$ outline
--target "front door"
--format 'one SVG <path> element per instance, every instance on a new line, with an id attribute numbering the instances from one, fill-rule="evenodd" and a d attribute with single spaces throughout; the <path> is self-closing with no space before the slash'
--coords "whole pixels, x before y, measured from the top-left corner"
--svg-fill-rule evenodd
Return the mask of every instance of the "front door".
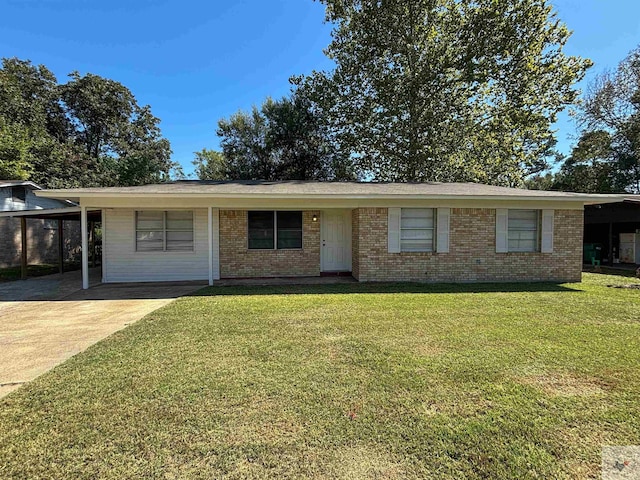
<path id="1" fill-rule="evenodd" d="M 321 216 L 321 271 L 326 272 L 351 272 L 351 210 L 324 210 Z"/>

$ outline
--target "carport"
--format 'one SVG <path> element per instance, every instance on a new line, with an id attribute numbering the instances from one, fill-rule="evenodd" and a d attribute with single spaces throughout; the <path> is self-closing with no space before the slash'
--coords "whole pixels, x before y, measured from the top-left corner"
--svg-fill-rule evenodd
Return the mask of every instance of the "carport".
<path id="1" fill-rule="evenodd" d="M 90 210 L 80 207 L 67 207 L 65 208 L 0 212 L 0 217 L 10 217 L 20 218 L 21 242 L 21 277 L 24 281 L 27 277 L 28 262 L 27 264 L 28 252 L 27 219 L 34 219 L 53 220 L 57 222 L 58 250 L 58 265 L 59 273 L 64 273 L 64 236 L 63 223 L 66 220 L 81 222 L 82 247 L 82 274 L 84 288 L 88 288 L 89 253 L 91 254 L 92 266 L 96 265 L 99 254 L 96 239 L 96 226 L 101 223 L 101 210 Z"/>
<path id="2" fill-rule="evenodd" d="M 602 244 L 602 256 L 603 262 L 613 266 L 614 259 L 619 258 L 620 234 L 629 233 L 635 233 L 640 231 L 640 196 L 632 196 L 621 202 L 585 206 L 584 239 L 584 244 Z"/>

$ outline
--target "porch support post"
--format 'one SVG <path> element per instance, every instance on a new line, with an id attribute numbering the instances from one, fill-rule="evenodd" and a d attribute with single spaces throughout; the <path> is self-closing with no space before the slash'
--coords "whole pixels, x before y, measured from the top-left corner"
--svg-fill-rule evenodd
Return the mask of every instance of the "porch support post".
<path id="1" fill-rule="evenodd" d="M 64 273 L 64 240 L 63 219 L 59 218 L 57 221 L 58 243 L 58 260 L 59 272 L 60 274 Z"/>
<path id="2" fill-rule="evenodd" d="M 88 242 L 87 215 L 87 211 L 86 206 L 81 206 L 81 240 L 82 268 L 82 289 L 89 289 L 89 279 L 88 250 L 89 247 Z"/>
<path id="3" fill-rule="evenodd" d="M 28 268 L 27 259 L 27 231 L 26 216 L 20 217 L 21 227 L 21 279 L 25 280 L 27 277 L 27 266 Z"/>
<path id="4" fill-rule="evenodd" d="M 213 214 L 212 207 L 209 205 L 207 214 L 208 222 L 208 281 L 209 285 L 213 285 L 214 272 L 213 271 Z"/>

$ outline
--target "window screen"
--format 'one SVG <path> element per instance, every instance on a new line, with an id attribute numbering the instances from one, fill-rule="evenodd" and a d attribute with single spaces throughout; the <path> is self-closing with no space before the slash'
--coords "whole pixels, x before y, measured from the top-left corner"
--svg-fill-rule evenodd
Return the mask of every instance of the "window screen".
<path id="1" fill-rule="evenodd" d="M 248 211 L 248 249 L 274 249 L 274 211 Z"/>
<path id="2" fill-rule="evenodd" d="M 248 249 L 293 249 L 302 248 L 302 211 L 248 211 Z"/>
<path id="3" fill-rule="evenodd" d="M 277 249 L 297 249 L 302 248 L 302 211 L 279 211 L 277 214 Z"/>
<path id="4" fill-rule="evenodd" d="M 434 250 L 434 229 L 435 221 L 434 209 L 412 208 L 401 208 L 400 237 L 400 246 L 402 252 L 429 252 Z"/>
<path id="5" fill-rule="evenodd" d="M 151 210 L 136 212 L 136 251 L 193 251 L 194 247 L 194 224 L 192 211 L 160 211 Z"/>
<path id="6" fill-rule="evenodd" d="M 514 210 L 510 209 L 508 212 L 508 250 L 512 252 L 535 252 L 539 250 L 539 212 L 536 210 Z"/>

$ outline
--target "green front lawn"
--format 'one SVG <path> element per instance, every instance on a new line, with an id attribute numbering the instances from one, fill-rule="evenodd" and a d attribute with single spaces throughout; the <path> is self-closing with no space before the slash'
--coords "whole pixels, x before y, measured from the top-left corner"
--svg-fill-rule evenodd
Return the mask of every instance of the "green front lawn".
<path id="1" fill-rule="evenodd" d="M 586 274 L 582 284 L 551 285 L 547 284 L 454 286 L 352 284 L 334 286 L 211 288 L 179 300 L 91 348 L 0 401 L 0 478 L 8 478 L 352 478 L 589 478 L 599 476 L 601 445 L 640 444 L 640 290 L 607 288 L 606 284 L 639 282 L 630 278 Z"/>

